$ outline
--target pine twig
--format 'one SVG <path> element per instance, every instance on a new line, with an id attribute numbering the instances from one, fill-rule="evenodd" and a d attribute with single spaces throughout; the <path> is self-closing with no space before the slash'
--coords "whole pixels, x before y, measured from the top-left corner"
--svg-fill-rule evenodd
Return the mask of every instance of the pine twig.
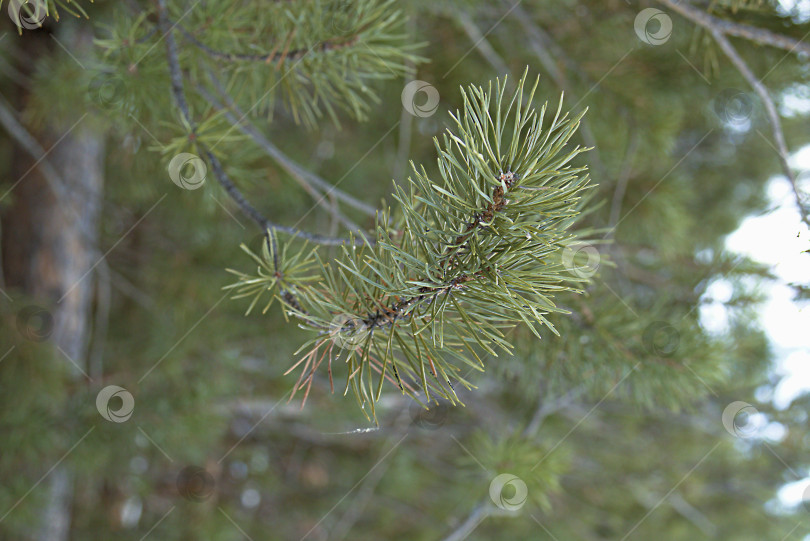
<path id="1" fill-rule="evenodd" d="M 788 162 L 789 151 L 787 147 L 778 112 L 772 99 L 766 87 L 753 73 L 749 67 L 726 37 L 717 28 L 707 27 L 715 40 L 726 55 L 763 101 L 768 119 L 771 126 L 774 140 L 776 145 L 775 149 L 784 173 L 792 187 L 802 221 L 810 228 L 810 219 L 803 203 L 801 193 L 796 176 Z"/>
<path id="2" fill-rule="evenodd" d="M 224 106 L 204 88 L 198 85 L 197 89 L 200 94 L 216 110 L 223 113 L 226 119 L 241 131 L 250 137 L 271 157 L 286 171 L 304 186 L 314 186 L 339 200 L 369 216 L 375 216 L 377 212 L 375 208 L 357 199 L 305 169 L 286 155 L 268 139 L 247 119 L 247 115 L 241 111 L 230 96 L 225 91 L 221 83 L 213 74 L 209 74 L 213 84 L 225 102 Z"/>
<path id="3" fill-rule="evenodd" d="M 201 86 L 197 85 L 196 90 L 216 111 L 222 112 L 225 118 L 234 126 L 239 128 L 242 132 L 247 134 L 269 154 L 274 157 L 270 152 L 270 147 L 285 159 L 289 160 L 283 153 L 268 140 L 250 123 L 245 119 L 239 120 L 214 96 Z M 316 204 L 324 206 L 337 220 L 349 229 L 363 236 L 362 229 L 340 212 L 338 206 L 327 201 L 326 195 L 334 195 L 329 193 L 325 195 L 310 184 L 304 175 L 290 173 L 293 177 L 306 192 L 312 196 Z M 266 143 L 268 147 L 261 144 Z"/>
<path id="4" fill-rule="evenodd" d="M 810 44 L 790 37 L 763 29 L 717 17 L 691 5 L 687 1 L 667 0 L 656 0 L 701 26 L 717 33 L 744 38 L 762 44 L 771 46 L 792 52 L 810 54 Z"/>
<path id="5" fill-rule="evenodd" d="M 463 288 L 465 283 L 475 280 L 480 273 L 474 274 L 463 274 L 444 284 L 432 287 L 426 286 L 420 287 L 418 296 L 402 300 L 383 310 L 378 310 L 374 313 L 367 314 L 363 321 L 366 330 L 372 333 L 375 329 L 386 327 L 407 316 L 406 310 L 426 300 L 430 303 L 434 302 L 440 294 L 450 295 L 455 288 Z M 449 246 L 445 249 L 443 265 L 450 265 L 460 250 L 469 246 L 469 241 L 476 229 L 483 227 L 486 223 L 491 223 L 496 213 L 503 210 L 507 202 L 503 188 L 499 186 L 493 190 L 492 201 L 484 210 L 474 215 L 472 221 L 466 224 L 464 231 L 456 237 L 455 246 Z M 520 178 L 511 172 L 503 174 L 501 179 L 509 189 Z"/>
<path id="6" fill-rule="evenodd" d="M 623 200 L 632 170 L 632 163 L 640 143 L 639 131 L 633 128 L 626 151 L 625 156 L 618 178 L 612 199 L 611 204 L 608 226 L 609 234 L 615 236 L 615 230 L 618 223 Z"/>
<path id="7" fill-rule="evenodd" d="M 306 394 L 321 359 L 333 359 L 324 349 L 339 346 L 338 358 L 345 355 L 346 393 L 351 389 L 368 418 L 376 418 L 375 407 L 387 382 L 396 384 L 403 393 L 413 396 L 422 389 L 427 400 L 440 396 L 456 404 L 458 400 L 451 378 L 471 389 L 457 362 L 480 371 L 485 367 L 477 348 L 496 356 L 495 349 L 511 352 L 512 347 L 502 331 L 525 322 L 537 336 L 539 326 L 558 332 L 544 314 L 563 311 L 550 299 L 561 291 L 581 291 L 581 278 L 568 278 L 560 251 L 579 236 L 569 230 L 583 207 L 589 180 L 586 167 L 570 163 L 586 148 L 569 146 L 585 111 L 571 117 L 562 111 L 562 100 L 547 118 L 547 104 L 536 110 L 532 105 L 538 81 L 524 92 L 528 68 L 512 93 L 505 89 L 507 82 L 498 79 L 494 86 L 463 89 L 464 109 L 453 115 L 457 131 L 448 130 L 437 147 L 440 177 L 430 178 L 424 168 L 413 165 L 414 173 L 406 186 L 394 186 L 399 209 L 384 211 L 376 230 L 376 243 L 357 250 L 344 247 L 334 261 L 324 261 L 315 252 L 284 255 L 284 267 L 299 269 L 288 281 L 309 313 L 289 309 L 291 315 L 299 316 L 314 335 L 299 351 L 302 356 L 290 370 L 301 371 L 293 388 Z M 252 298 L 248 312 L 281 282 L 272 267 L 272 254 L 266 248 L 260 256 L 250 253 L 259 270 L 248 274 L 236 271 L 235 298 Z"/>
<path id="8" fill-rule="evenodd" d="M 296 49 L 279 53 L 275 49 L 269 53 L 261 54 L 232 53 L 215 50 L 199 40 L 190 32 L 178 24 L 177 28 L 186 40 L 216 60 L 223 60 L 227 62 L 259 62 L 267 64 L 278 62 L 277 67 L 285 60 L 296 61 L 312 51 L 324 52 L 351 46 L 358 42 L 359 35 L 347 36 L 338 39 L 326 40 L 313 46 L 309 49 Z"/>
<path id="9" fill-rule="evenodd" d="M 549 50 L 554 49 L 560 52 L 560 47 L 555 44 L 547 32 L 532 22 L 531 17 L 519 4 L 511 14 L 516 18 L 528 35 L 532 51 L 560 89 L 570 98 L 579 103 L 579 99 Z M 584 117 L 580 129 L 584 144 L 593 149 L 591 164 L 597 175 L 604 179 L 610 178 L 602 159 L 596 139 L 590 127 L 590 122 Z"/>
<path id="10" fill-rule="evenodd" d="M 444 538 L 444 541 L 462 541 L 468 537 L 477 527 L 477 526 L 491 514 L 493 507 L 487 501 L 483 501 L 476 506 L 463 523 L 458 526 L 454 531 Z"/>
<path id="11" fill-rule="evenodd" d="M 247 119 L 247 114 L 243 113 L 225 90 L 219 79 L 215 77 L 213 73 L 209 72 L 209 77 L 216 88 L 225 101 L 225 105 L 239 115 L 239 121 L 234 123 L 244 133 L 252 137 L 256 143 L 260 146 L 287 172 L 297 178 L 312 185 L 321 190 L 333 195 L 339 200 L 370 217 L 376 216 L 377 212 L 376 208 L 363 202 L 351 195 L 337 188 L 332 184 L 321 178 L 317 175 L 307 170 L 284 154 L 255 128 Z"/>
<path id="12" fill-rule="evenodd" d="M 304 232 L 293 227 L 280 225 L 270 221 L 248 202 L 240 191 L 226 174 L 221 164 L 214 154 L 196 138 L 196 125 L 192 119 L 183 86 L 183 79 L 178 57 L 177 47 L 167 15 L 166 0 L 158 0 L 158 22 L 161 33 L 165 36 L 168 64 L 173 95 L 183 116 L 193 130 L 190 136 L 211 164 L 215 176 L 220 184 L 244 213 L 266 231 L 270 229 L 283 232 L 322 245 L 338 245 L 346 243 L 363 244 L 363 240 L 355 239 L 337 238 Z"/>

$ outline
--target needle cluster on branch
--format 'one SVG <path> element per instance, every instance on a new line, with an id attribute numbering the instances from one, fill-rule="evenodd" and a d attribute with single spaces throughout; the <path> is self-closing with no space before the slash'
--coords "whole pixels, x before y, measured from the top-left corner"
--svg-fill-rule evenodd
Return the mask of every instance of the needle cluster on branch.
<path id="1" fill-rule="evenodd" d="M 352 389 L 361 407 L 372 416 L 386 379 L 416 399 L 458 401 L 453 380 L 469 388 L 469 372 L 484 369 L 483 353 L 494 356 L 512 349 L 505 332 L 523 322 L 540 338 L 543 326 L 556 332 L 547 314 L 564 311 L 555 305 L 554 295 L 564 291 L 577 291 L 583 280 L 565 268 L 561 252 L 576 239 L 570 229 L 582 208 L 588 178 L 585 167 L 572 166 L 572 160 L 585 149 L 568 145 L 584 112 L 572 117 L 562 111 L 562 99 L 554 114 L 547 114 L 547 104 L 536 110 L 533 101 L 538 81 L 528 88 L 526 73 L 510 94 L 500 79 L 486 88 L 471 86 L 463 92 L 463 109 L 452 115 L 455 127 L 434 142 L 438 155 L 438 177 L 413 164 L 413 174 L 405 187 L 394 185 L 396 206 L 380 214 L 373 242 L 340 246 L 338 256 L 325 261 L 315 247 L 293 250 L 272 232 L 259 255 L 248 251 L 258 266 L 256 273 L 234 272 L 239 280 L 231 286 L 236 296 L 252 298 L 248 313 L 269 293 L 265 312 L 275 298 L 281 299 L 285 312 L 298 318 L 314 335 L 298 350 L 303 354 L 292 368 L 301 372 L 292 394 L 303 389 L 305 400 L 317 371 L 325 362 L 331 383 L 334 363 L 345 369 L 346 391 Z"/>
<path id="2" fill-rule="evenodd" d="M 538 338 L 543 328 L 556 332 L 547 315 L 566 311 L 554 304 L 556 294 L 578 290 L 586 280 L 571 272 L 562 252 L 585 232 L 574 233 L 570 228 L 584 207 L 588 175 L 571 161 L 586 149 L 569 145 L 584 113 L 571 117 L 561 109 L 534 108 L 537 81 L 527 86 L 527 73 L 512 87 L 500 80 L 486 87 L 463 89 L 463 109 L 452 116 L 455 126 L 436 141 L 438 175 L 416 166 L 406 186 L 394 185 L 394 205 L 377 213 L 376 231 L 340 238 L 305 232 L 270 220 L 236 186 L 224 155 L 214 152 L 233 127 L 223 137 L 218 123 L 230 116 L 254 139 L 258 133 L 242 120 L 252 111 L 273 103 L 275 92 L 265 91 L 256 101 L 249 90 L 243 98 L 255 105 L 241 114 L 231 90 L 244 84 L 250 89 L 280 86 L 279 95 L 300 121 L 311 122 L 340 106 L 361 119 L 373 92 L 365 84 L 382 73 L 401 74 L 406 68 L 410 46 L 398 47 L 400 14 L 385 12 L 392 3 L 364 0 L 325 17 L 318 3 L 302 5 L 300 13 L 277 5 L 288 17 L 274 22 L 273 35 L 286 37 L 261 54 L 276 60 L 274 66 L 245 72 L 243 65 L 259 59 L 236 57 L 225 59 L 226 84 L 210 74 L 224 59 L 218 52 L 233 50 L 222 36 L 196 36 L 196 22 L 166 0 L 158 0 L 155 14 L 168 65 L 168 82 L 185 133 L 162 148 L 167 154 L 194 149 L 210 164 L 210 171 L 232 200 L 268 234 L 260 252 L 251 254 L 258 266 L 253 274 L 234 271 L 239 278 L 231 287 L 236 298 L 252 298 L 247 312 L 263 301 L 265 312 L 275 298 L 312 333 L 292 368 L 301 371 L 292 393 L 303 391 L 304 402 L 321 368 L 334 388 L 333 367 L 345 378 L 345 391 L 352 390 L 364 412 L 372 418 L 386 380 L 417 400 L 459 402 L 453 383 L 470 388 L 469 374 L 485 367 L 484 358 L 513 350 L 506 332 L 524 322 Z M 318 248 L 337 245 L 337 255 L 322 256 Z M 197 72 L 208 73 L 211 90 Z M 337 39 L 344 47 L 322 47 Z M 261 74 L 261 85 L 250 84 Z M 317 22 L 310 33 L 301 30 Z M 308 51 L 300 57 L 290 51 Z M 376 60 L 364 57 L 370 50 Z M 317 12 L 317 20 L 305 16 Z"/>

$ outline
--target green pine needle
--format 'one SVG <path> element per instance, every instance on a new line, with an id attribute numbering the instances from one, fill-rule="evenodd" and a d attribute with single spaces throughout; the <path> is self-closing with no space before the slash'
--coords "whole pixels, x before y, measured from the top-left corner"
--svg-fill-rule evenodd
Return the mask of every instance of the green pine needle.
<path id="1" fill-rule="evenodd" d="M 278 239 L 271 234 L 260 255 L 250 254 L 260 266 L 255 274 L 236 273 L 235 298 L 252 297 L 249 312 L 266 292 L 281 300 L 289 314 L 297 316 L 314 335 L 298 350 L 301 357 L 294 368 L 301 372 L 292 394 L 302 391 L 306 401 L 315 373 L 326 360 L 328 376 L 333 384 L 333 367 L 345 372 L 345 393 L 351 388 L 365 414 L 372 418 L 385 380 L 416 399 L 459 401 L 453 381 L 471 389 L 469 374 L 485 367 L 484 354 L 494 357 L 513 350 L 507 333 L 522 322 L 540 339 L 544 328 L 556 333 L 546 315 L 564 311 L 553 303 L 554 296 L 562 291 L 580 291 L 583 279 L 571 275 L 562 262 L 562 250 L 576 238 L 570 229 L 583 205 L 583 192 L 588 186 L 587 168 L 571 165 L 575 157 L 586 149 L 568 146 L 584 112 L 572 117 L 562 112 L 562 98 L 552 117 L 544 104 L 538 111 L 532 104 L 538 81 L 529 88 L 525 72 L 513 94 L 507 96 L 505 79 L 485 88 L 471 86 L 462 90 L 463 110 L 452 115 L 456 127 L 436 140 L 439 177 L 431 177 L 423 168 L 414 166 L 407 188 L 394 186 L 398 207 L 392 216 L 382 215 L 376 231 L 376 241 L 359 247 L 343 245 L 334 261 L 322 261 L 315 250 L 304 248 L 290 256 L 285 245 L 277 254 Z"/>

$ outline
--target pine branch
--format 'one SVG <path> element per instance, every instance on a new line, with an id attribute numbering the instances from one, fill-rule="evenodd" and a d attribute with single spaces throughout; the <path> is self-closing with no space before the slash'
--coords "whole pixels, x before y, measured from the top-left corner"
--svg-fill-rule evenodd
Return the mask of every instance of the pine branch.
<path id="1" fill-rule="evenodd" d="M 243 212 L 261 227 L 265 231 L 269 230 L 280 231 L 318 244 L 329 245 L 340 245 L 347 242 L 354 243 L 354 239 L 335 238 L 303 232 L 295 228 L 274 223 L 265 218 L 257 209 L 250 204 L 227 175 L 217 157 L 204 145 L 197 139 L 196 125 L 190 113 L 183 86 L 183 77 L 178 58 L 177 47 L 167 13 L 166 0 L 158 0 L 158 24 L 166 43 L 168 65 L 171 83 L 172 94 L 184 118 L 191 128 L 190 138 L 197 146 L 210 163 L 215 176 L 222 187 Z"/>
<path id="2" fill-rule="evenodd" d="M 561 250 L 576 237 L 569 231 L 583 203 L 582 194 L 588 181 L 583 169 L 568 165 L 583 149 L 564 150 L 579 125 L 582 114 L 570 119 L 561 113 L 562 101 L 552 120 L 545 119 L 546 106 L 537 112 L 531 103 L 537 84 L 525 92 L 525 74 L 511 98 L 505 97 L 505 82 L 497 81 L 495 89 L 471 88 L 463 92 L 464 110 L 453 115 L 456 128 L 436 142 L 440 179 L 433 181 L 423 168 L 416 168 L 407 188 L 395 186 L 396 213 L 386 210 L 377 221 L 376 241 L 357 248 L 342 246 L 340 255 L 327 263 L 305 247 L 291 257 L 287 246 L 264 246 L 262 255 L 250 254 L 259 265 L 258 274 L 235 273 L 240 279 L 228 288 L 235 290 L 235 298 L 252 298 L 249 312 L 268 291 L 272 296 L 264 308 L 265 312 L 276 297 L 272 292 L 280 282 L 270 261 L 279 258 L 289 287 L 301 304 L 286 312 L 301 319 L 316 335 L 301 347 L 302 357 L 290 370 L 301 370 L 292 392 L 302 391 L 306 401 L 317 369 L 326 362 L 331 383 L 333 360 L 346 368 L 346 392 L 351 387 L 361 407 L 369 406 L 371 418 L 386 379 L 417 400 L 415 390 L 423 391 L 428 402 L 438 395 L 456 404 L 458 400 L 451 378 L 470 388 L 461 366 L 482 371 L 481 352 L 511 351 L 503 331 L 523 322 L 539 337 L 539 327 L 555 328 L 544 315 L 563 311 L 550 300 L 557 292 L 578 290 L 583 279 L 571 276 L 561 263 Z"/>
<path id="3" fill-rule="evenodd" d="M 656 0 L 660 3 L 670 8 L 703 27 L 721 34 L 744 38 L 761 44 L 768 45 L 792 52 L 810 54 L 810 44 L 787 36 L 752 26 L 720 18 L 712 15 L 691 5 L 687 1 L 667 0 Z"/>
<path id="4" fill-rule="evenodd" d="M 276 50 L 263 54 L 232 53 L 219 51 L 207 46 L 178 24 L 178 29 L 185 39 L 203 51 L 214 59 L 230 62 L 258 62 L 266 64 L 277 63 L 276 69 L 279 69 L 286 60 L 293 61 L 299 60 L 311 52 L 326 52 L 354 45 L 358 40 L 358 34 L 328 40 L 318 43 L 307 49 L 284 50 L 280 52 Z"/>
<path id="5" fill-rule="evenodd" d="M 239 83 L 240 92 L 251 97 L 249 113 L 256 110 L 272 117 L 275 99 L 280 96 L 297 122 L 315 127 L 325 112 L 335 124 L 339 124 L 338 110 L 343 110 L 357 119 L 366 119 L 370 102 L 380 100 L 373 87 L 375 81 L 405 75 L 410 71 L 407 65 L 423 60 L 410 52 L 418 47 L 401 29 L 404 17 L 393 0 L 359 0 L 349 3 L 331 0 L 324 2 L 303 2 L 290 5 L 271 3 L 267 5 L 266 22 L 262 35 L 247 36 L 239 40 L 235 48 L 262 52 L 230 52 L 234 42 L 233 36 L 212 29 L 206 22 L 193 29 L 186 20 L 177 30 L 191 46 L 189 53 L 200 67 L 215 69 L 231 76 L 229 83 Z M 229 10 L 231 17 L 236 13 L 247 20 L 253 16 L 248 7 L 235 7 Z M 206 28 L 205 42 L 198 34 Z M 262 36 L 271 36 L 270 43 Z"/>
<path id="6" fill-rule="evenodd" d="M 810 228 L 810 220 L 796 176 L 788 162 L 789 154 L 777 109 L 766 87 L 754 74 L 727 38 L 726 35 L 741 37 L 760 43 L 799 53 L 810 54 L 810 45 L 783 35 L 719 18 L 709 14 L 684 2 L 677 2 L 673 0 L 657 0 L 666 5 L 709 31 L 724 53 L 763 101 L 776 146 L 774 148 L 777 153 L 780 165 L 792 188 L 802 221 Z"/>
<path id="7" fill-rule="evenodd" d="M 231 123 L 251 138 L 286 171 L 300 182 L 313 185 L 368 216 L 375 216 L 377 212 L 375 208 L 357 199 L 305 169 L 286 155 L 271 142 L 255 127 L 227 93 L 221 83 L 213 74 L 209 74 L 213 84 L 225 101 L 225 107 L 202 87 L 196 87 L 200 93 L 217 111 L 221 111 Z M 232 110 L 239 118 L 228 111 Z"/>
<path id="8" fill-rule="evenodd" d="M 215 111 L 220 112 L 234 126 L 239 128 L 242 132 L 247 134 L 269 154 L 274 157 L 277 155 L 295 167 L 294 171 L 298 173 L 301 169 L 268 140 L 250 123 L 243 116 L 241 121 L 232 113 L 221 104 L 218 99 L 201 86 L 196 86 L 197 93 L 207 101 Z M 302 174 L 293 174 L 292 176 L 307 193 L 311 195 L 317 205 L 323 206 L 341 223 L 349 229 L 358 234 L 363 234 L 359 226 L 347 218 L 339 209 L 336 204 L 332 205 L 326 198 L 330 193 L 324 194 L 311 185 Z M 271 150 L 277 154 L 271 154 Z M 241 113 L 237 108 L 236 112 Z"/>
<path id="9" fill-rule="evenodd" d="M 788 161 L 789 153 L 777 109 L 766 87 L 753 73 L 749 67 L 726 37 L 716 28 L 708 27 L 713 37 L 726 55 L 763 101 L 776 146 L 775 148 L 782 169 L 792 188 L 802 221 L 810 228 L 810 220 L 807 209 L 804 204 L 803 199 L 796 176 Z"/>
<path id="10" fill-rule="evenodd" d="M 491 515 L 494 509 L 491 503 L 484 499 L 478 504 L 475 507 L 461 524 L 448 535 L 444 537 L 444 541 L 462 541 L 468 538 L 471 533 L 475 530 L 480 523 Z"/>
<path id="11" fill-rule="evenodd" d="M 532 51 L 540 61 L 546 71 L 558 86 L 569 98 L 579 103 L 581 101 L 574 92 L 571 84 L 569 84 L 562 70 L 553 56 L 552 52 L 560 52 L 561 48 L 554 42 L 549 34 L 532 21 L 532 17 L 518 4 L 512 12 L 512 16 L 519 22 L 528 36 Z M 594 149 L 591 161 L 593 169 L 598 178 L 608 179 L 609 175 L 602 159 L 600 151 L 597 146 L 595 137 L 588 121 L 583 118 L 581 129 L 582 140 L 588 146 Z M 595 86 L 594 82 L 588 86 Z"/>

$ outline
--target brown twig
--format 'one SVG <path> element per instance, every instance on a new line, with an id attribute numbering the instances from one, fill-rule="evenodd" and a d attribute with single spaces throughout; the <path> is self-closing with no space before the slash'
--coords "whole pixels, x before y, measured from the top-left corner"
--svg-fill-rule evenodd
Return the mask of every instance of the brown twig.
<path id="1" fill-rule="evenodd" d="M 291 41 L 291 35 L 285 42 L 284 49 L 281 53 L 277 52 L 278 44 L 270 53 L 258 54 L 230 53 L 216 50 L 208 46 L 199 40 L 191 33 L 181 26 L 177 26 L 178 30 L 185 39 L 213 58 L 230 62 L 259 62 L 267 64 L 277 63 L 275 69 L 279 70 L 284 61 L 295 61 L 300 59 L 311 52 L 325 52 L 349 47 L 357 43 L 360 35 L 347 36 L 326 40 L 315 45 L 309 49 L 299 49 L 287 50 Z"/>

